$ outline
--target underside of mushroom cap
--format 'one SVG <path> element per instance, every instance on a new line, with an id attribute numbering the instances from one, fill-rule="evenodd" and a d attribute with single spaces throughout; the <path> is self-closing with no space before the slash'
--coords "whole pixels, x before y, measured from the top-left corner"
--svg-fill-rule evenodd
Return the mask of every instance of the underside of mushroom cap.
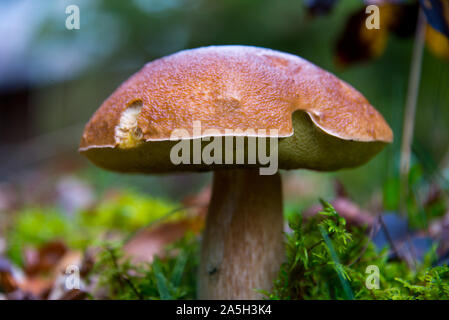
<path id="1" fill-rule="evenodd" d="M 178 142 L 169 140 L 175 130 L 183 129 L 188 134 L 185 138 L 194 140 L 209 136 L 227 136 L 226 129 L 241 130 L 233 136 L 279 136 L 279 168 L 307 168 L 319 170 L 333 170 L 360 165 L 367 161 L 393 139 L 392 131 L 383 118 L 358 91 L 324 70 L 297 56 L 262 48 L 243 46 L 215 46 L 183 51 L 151 62 L 125 82 L 105 101 L 86 126 L 80 145 L 80 151 L 99 166 L 116 171 L 153 173 L 183 170 L 194 171 L 215 169 L 216 165 L 174 165 L 170 160 L 170 148 Z M 199 134 L 194 129 L 195 120 L 201 123 L 202 130 Z"/>

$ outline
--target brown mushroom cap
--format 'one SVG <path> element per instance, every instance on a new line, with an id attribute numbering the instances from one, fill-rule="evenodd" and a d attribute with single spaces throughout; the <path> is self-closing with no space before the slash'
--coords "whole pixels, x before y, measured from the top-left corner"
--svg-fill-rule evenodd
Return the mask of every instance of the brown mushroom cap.
<path id="1" fill-rule="evenodd" d="M 80 151 L 96 164 L 104 168 L 117 171 L 153 173 L 186 170 L 190 171 L 215 169 L 225 165 L 173 165 L 170 160 L 170 148 L 178 142 L 169 140 L 174 129 L 186 129 L 190 139 L 201 139 L 202 135 L 194 136 L 193 121 L 201 121 L 202 133 L 213 128 L 225 136 L 225 129 L 239 129 L 244 132 L 249 129 L 277 129 L 279 140 L 279 167 L 287 169 L 304 168 L 319 170 L 333 170 L 361 165 L 380 151 L 385 144 L 392 141 L 394 135 L 385 120 L 358 91 L 343 81 L 300 57 L 268 49 L 246 46 L 214 46 L 183 51 L 151 62 L 121 85 L 100 107 L 86 126 L 80 145 Z"/>

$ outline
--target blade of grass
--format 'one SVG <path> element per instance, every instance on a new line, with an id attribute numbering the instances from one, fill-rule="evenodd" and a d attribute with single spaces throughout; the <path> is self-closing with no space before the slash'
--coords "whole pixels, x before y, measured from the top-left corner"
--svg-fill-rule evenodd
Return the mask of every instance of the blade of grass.
<path id="1" fill-rule="evenodd" d="M 171 278 L 171 281 L 174 286 L 177 287 L 180 285 L 182 278 L 183 273 L 186 265 L 189 254 L 183 252 L 178 255 L 173 271 Z"/>
<path id="2" fill-rule="evenodd" d="M 156 279 L 156 285 L 161 299 L 164 300 L 171 300 L 173 299 L 170 293 L 169 287 L 168 286 L 168 282 L 162 271 L 161 263 L 160 262 L 158 258 L 155 258 L 152 264 L 152 265 Z"/>
<path id="3" fill-rule="evenodd" d="M 343 273 L 341 269 L 342 267 L 341 263 L 339 261 L 338 256 L 333 247 L 332 242 L 328 235 L 328 234 L 325 229 L 321 226 L 319 226 L 319 229 L 322 236 L 328 249 L 335 266 L 336 271 L 344 292 L 348 300 L 354 300 L 354 296 L 351 288 L 349 283 Z"/>

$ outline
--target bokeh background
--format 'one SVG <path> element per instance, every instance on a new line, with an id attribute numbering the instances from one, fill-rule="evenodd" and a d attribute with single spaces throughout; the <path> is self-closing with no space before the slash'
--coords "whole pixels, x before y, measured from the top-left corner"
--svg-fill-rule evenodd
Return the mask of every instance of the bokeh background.
<path id="1" fill-rule="evenodd" d="M 284 172 L 287 204 L 299 210 L 317 202 L 319 197 L 332 199 L 335 193 L 334 182 L 336 178 L 341 182 L 350 198 L 363 207 L 373 207 L 386 201 L 395 203 L 395 199 L 385 200 L 385 193 L 396 185 L 398 175 L 402 122 L 414 36 L 400 37 L 393 34 L 387 36 L 385 49 L 375 59 L 343 66 L 338 64 L 336 49 L 337 43 L 344 33 L 348 18 L 364 6 L 360 0 L 343 0 L 337 2 L 328 14 L 312 16 L 307 8 L 307 2 L 299 0 L 213 0 L 72 0 L 68 1 L 4 0 L 0 3 L 0 146 L 0 216 L 4 219 L 20 208 L 38 206 L 57 207 L 69 211 L 88 205 L 112 189 L 128 189 L 177 202 L 209 185 L 211 177 L 209 173 L 160 176 L 122 175 L 106 172 L 94 167 L 78 154 L 77 149 L 83 128 L 96 109 L 119 84 L 149 61 L 180 50 L 210 45 L 239 44 L 267 47 L 301 56 L 343 79 L 362 92 L 383 115 L 394 131 L 395 141 L 367 165 L 357 169 L 334 173 Z M 421 164 L 421 171 L 438 167 L 444 181 L 449 175 L 447 165 L 449 134 L 449 63 L 425 49 L 424 53 L 413 147 L 412 167 L 417 162 Z M 80 30 L 66 30 L 66 6 L 73 4 L 80 8 Z M 403 21 L 413 27 L 416 21 Z"/>

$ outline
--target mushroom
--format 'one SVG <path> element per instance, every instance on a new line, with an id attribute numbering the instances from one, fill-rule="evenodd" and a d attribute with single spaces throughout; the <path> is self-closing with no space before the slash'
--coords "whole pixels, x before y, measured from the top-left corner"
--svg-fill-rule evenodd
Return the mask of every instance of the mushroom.
<path id="1" fill-rule="evenodd" d="M 326 171 L 355 167 L 364 164 L 393 139 L 393 133 L 384 119 L 359 92 L 343 81 L 298 56 L 263 48 L 244 46 L 211 46 L 184 51 L 150 62 L 120 86 L 100 107 L 86 126 L 80 145 L 80 152 L 98 166 L 112 171 L 155 174 L 179 171 L 214 171 L 212 194 L 202 241 L 201 259 L 198 277 L 198 297 L 202 299 L 254 299 L 262 297 L 255 288 L 269 291 L 284 259 L 283 240 L 283 213 L 280 173 L 261 174 L 260 167 L 264 167 L 261 161 L 240 163 L 224 161 L 227 151 L 237 150 L 235 146 L 224 151 L 215 162 L 206 164 L 194 158 L 208 147 L 207 140 L 226 137 L 236 140 L 244 136 L 245 147 L 251 141 L 265 138 L 276 146 L 278 166 L 282 169 L 308 169 Z M 188 162 L 175 163 L 170 156 L 172 150 L 182 140 L 202 148 L 188 154 Z M 188 135 L 178 139 L 170 138 L 176 129 L 183 129 Z M 194 121 L 200 121 L 204 131 L 195 131 Z M 257 129 L 275 130 L 261 135 Z M 229 134 L 228 129 L 237 129 L 237 133 Z M 251 129 L 255 129 L 257 134 L 249 134 Z"/>

